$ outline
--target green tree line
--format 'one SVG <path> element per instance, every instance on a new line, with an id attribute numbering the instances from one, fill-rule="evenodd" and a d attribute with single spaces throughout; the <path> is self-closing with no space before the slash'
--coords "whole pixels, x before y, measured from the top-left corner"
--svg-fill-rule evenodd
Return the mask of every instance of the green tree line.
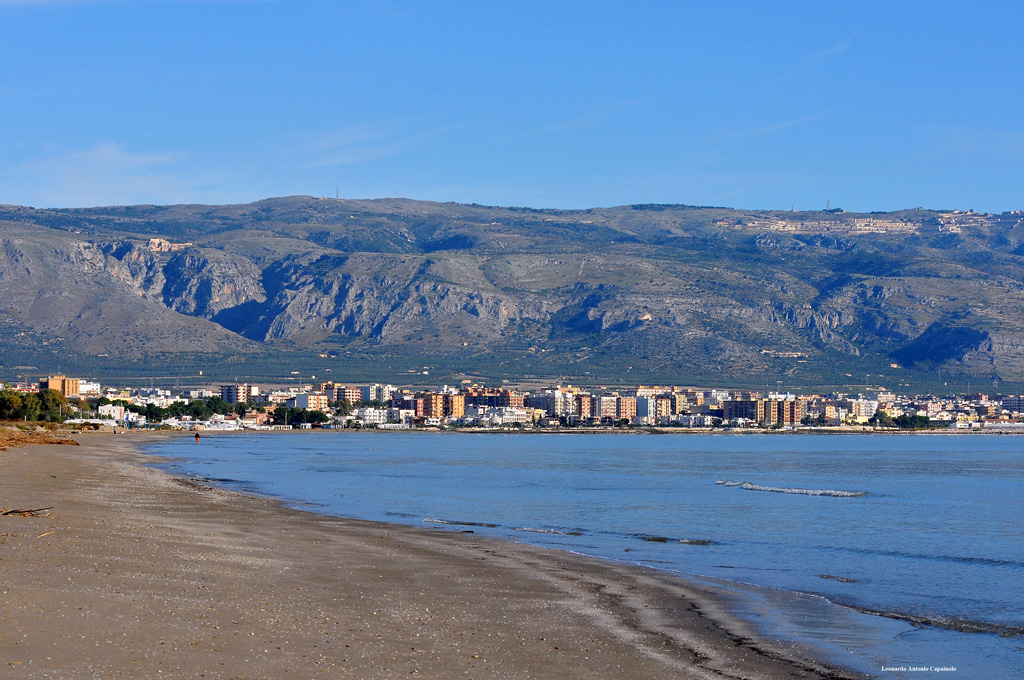
<path id="1" fill-rule="evenodd" d="M 140 405 L 132 404 L 124 400 L 112 400 L 102 397 L 97 402 L 98 406 L 111 404 L 124 406 L 128 410 L 134 413 L 145 416 L 149 422 L 158 422 L 165 419 L 189 416 L 197 420 L 206 420 L 215 414 L 244 413 L 248 405 L 243 404 L 229 404 L 216 395 L 205 399 L 196 399 L 189 402 L 175 402 L 165 407 L 160 407 L 154 404 Z"/>
<path id="2" fill-rule="evenodd" d="M 893 418 L 883 411 L 879 410 L 869 422 L 873 425 L 880 427 L 896 428 L 903 429 L 925 429 L 933 427 L 931 420 L 928 416 L 910 415 L 906 414 Z"/>
<path id="3" fill-rule="evenodd" d="M 46 389 L 33 393 L 23 393 L 6 386 L 0 389 L 0 420 L 20 420 L 60 422 L 71 416 L 73 411 L 83 412 L 91 409 L 89 402 L 83 401 L 69 402 L 59 390 Z M 129 411 L 146 417 L 149 422 L 159 422 L 166 419 L 188 416 L 196 420 L 207 420 L 215 414 L 227 415 L 233 413 L 243 415 L 246 411 L 259 407 L 244 403 L 231 404 L 216 396 L 203 399 L 196 399 L 189 402 L 175 402 L 165 407 L 149 404 L 142 406 L 123 400 L 111 400 L 103 396 L 97 400 L 96 406 L 112 404 L 123 406 Z M 272 413 L 274 424 L 298 425 L 304 423 L 324 423 L 329 421 L 329 416 L 321 411 L 312 411 L 279 405 Z M 344 415 L 352 411 L 352 406 L 346 399 L 332 404 Z"/>
<path id="4" fill-rule="evenodd" d="M 99 399 L 98 405 L 109 404 L 122 405 L 128 410 L 146 417 L 149 422 L 158 422 L 170 418 L 178 418 L 182 416 L 189 416 L 196 420 L 207 420 L 215 414 L 226 415 L 233 413 L 243 416 L 247 411 L 260 407 L 244 403 L 231 404 L 216 396 L 203 399 L 196 399 L 188 403 L 176 402 L 164 407 L 148 404 L 144 406 L 130 404 L 123 400 L 110 400 L 103 398 Z M 329 421 L 329 416 L 320 411 L 312 411 L 280 405 L 271 413 L 274 425 L 297 425 L 303 423 L 323 423 Z"/>
<path id="5" fill-rule="evenodd" d="M 23 420 L 59 422 L 69 416 L 72 406 L 61 392 L 53 389 L 44 389 L 34 393 L 22 393 L 5 386 L 0 392 L 0 420 Z M 81 405 L 75 404 L 76 410 Z"/>

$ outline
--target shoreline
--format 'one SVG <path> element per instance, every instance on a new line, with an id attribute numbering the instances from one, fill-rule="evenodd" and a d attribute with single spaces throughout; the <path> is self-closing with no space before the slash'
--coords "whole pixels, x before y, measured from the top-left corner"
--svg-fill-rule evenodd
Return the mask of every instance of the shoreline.
<path id="1" fill-rule="evenodd" d="M 0 452 L 0 504 L 24 509 L 54 505 L 48 517 L 0 517 L 0 562 L 6 605 L 0 615 L 0 651 L 14 677 L 124 674 L 223 677 L 385 677 L 602 678 L 854 678 L 863 676 L 814 659 L 811 651 L 756 635 L 751 625 L 729 614 L 729 593 L 651 569 L 470 534 L 340 518 L 287 508 L 276 500 L 214 488 L 146 466 L 160 460 L 138 450 L 145 442 L 171 435 L 78 435 L 81 446 L 32 445 Z"/>
<path id="2" fill-rule="evenodd" d="M 322 428 L 279 430 L 238 429 L 234 430 L 195 430 L 143 428 L 124 428 L 117 434 L 152 435 L 181 435 L 193 436 L 198 431 L 200 435 L 277 434 L 332 434 L 365 433 L 412 434 L 441 433 L 470 435 L 475 434 L 570 435 L 641 435 L 790 436 L 825 435 L 851 436 L 855 435 L 904 436 L 926 435 L 930 436 L 1003 435 L 1024 435 L 1024 429 L 969 429 L 937 428 L 901 430 L 897 429 L 851 428 L 803 428 L 796 430 L 770 430 L 731 428 L 690 428 L 640 427 L 630 429 L 606 428 L 537 428 L 530 429 L 442 428 L 432 427 L 401 429 L 385 429 L 373 427 L 353 428 Z M 94 434 L 98 431 L 74 430 L 74 434 Z M 111 433 L 101 429 L 98 433 L 107 434 Z"/>

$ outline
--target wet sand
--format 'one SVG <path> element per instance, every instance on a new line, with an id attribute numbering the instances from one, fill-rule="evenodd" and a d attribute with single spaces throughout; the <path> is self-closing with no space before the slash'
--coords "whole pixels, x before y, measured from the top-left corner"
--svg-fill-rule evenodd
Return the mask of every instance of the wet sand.
<path id="1" fill-rule="evenodd" d="M 84 434 L 77 437 L 82 446 L 22 445 L 0 452 L 0 503 L 5 509 L 54 507 L 36 517 L 0 516 L 0 678 L 204 677 L 209 678 L 616 678 L 853 678 L 855 674 L 821 664 L 791 644 L 759 639 L 747 625 L 730 616 L 724 594 L 652 570 L 462 533 L 326 517 L 284 507 L 271 500 L 214 489 L 143 466 L 152 460 L 135 450 L 147 435 Z"/>

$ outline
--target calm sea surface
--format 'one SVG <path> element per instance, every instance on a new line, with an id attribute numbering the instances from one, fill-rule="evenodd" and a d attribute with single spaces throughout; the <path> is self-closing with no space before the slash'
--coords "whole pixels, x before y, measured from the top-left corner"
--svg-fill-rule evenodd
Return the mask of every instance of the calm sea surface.
<path id="1" fill-rule="evenodd" d="M 166 469 L 207 478 L 225 487 L 275 496 L 295 506 L 335 515 L 492 535 L 729 582 L 740 595 L 745 613 L 769 633 L 814 643 L 833 659 L 880 677 L 1024 678 L 1024 436 L 630 435 L 520 435 L 368 432 L 204 436 L 200 444 L 185 438 L 154 444 L 150 452 L 171 458 Z M 899 666 L 956 667 L 956 672 L 882 670 Z"/>

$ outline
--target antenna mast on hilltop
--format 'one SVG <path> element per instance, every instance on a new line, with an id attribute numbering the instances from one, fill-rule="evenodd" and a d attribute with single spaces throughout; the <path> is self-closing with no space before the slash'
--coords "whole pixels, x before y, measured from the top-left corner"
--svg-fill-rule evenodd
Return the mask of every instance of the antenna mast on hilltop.
<path id="1" fill-rule="evenodd" d="M 339 187 L 340 186 L 336 185 L 336 200 L 339 200 Z"/>
<path id="2" fill-rule="evenodd" d="M 827 199 L 826 206 L 826 211 L 830 210 L 830 199 Z"/>

